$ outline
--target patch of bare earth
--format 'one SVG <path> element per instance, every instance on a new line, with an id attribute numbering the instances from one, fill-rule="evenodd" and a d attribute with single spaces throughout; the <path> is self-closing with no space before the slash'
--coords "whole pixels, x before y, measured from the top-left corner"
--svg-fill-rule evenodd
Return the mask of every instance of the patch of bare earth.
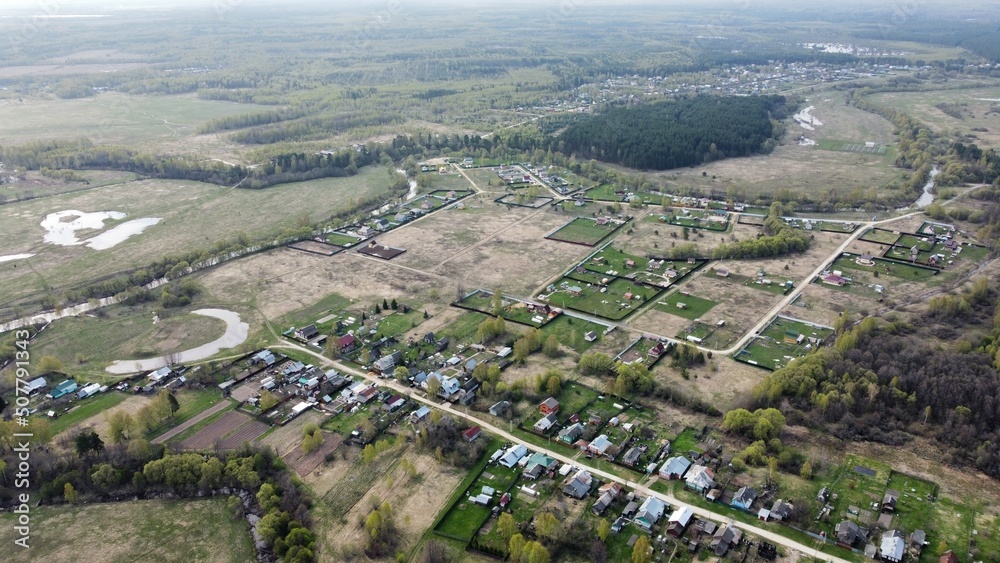
<path id="1" fill-rule="evenodd" d="M 387 245 L 406 247 L 409 251 L 398 259 L 404 265 L 451 279 L 468 287 L 502 288 L 506 291 L 521 295 L 528 295 L 544 280 L 570 267 L 590 251 L 587 247 L 548 240 L 543 237 L 573 218 L 560 212 L 515 208 L 488 204 L 481 208 L 465 210 L 446 210 L 427 219 L 394 231 L 379 240 Z"/>

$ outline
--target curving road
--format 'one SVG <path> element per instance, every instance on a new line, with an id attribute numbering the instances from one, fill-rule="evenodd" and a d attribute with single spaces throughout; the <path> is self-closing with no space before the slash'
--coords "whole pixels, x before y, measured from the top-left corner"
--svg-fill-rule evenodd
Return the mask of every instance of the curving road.
<path id="1" fill-rule="evenodd" d="M 611 473 L 585 465 L 580 460 L 571 458 L 563 454 L 533 444 L 528 447 L 534 451 L 541 452 L 564 463 L 585 467 L 592 474 L 606 480 L 617 482 L 646 496 L 653 496 L 675 507 L 688 507 L 701 518 L 723 523 L 729 523 L 745 531 L 771 542 L 832 563 L 851 563 L 850 561 L 818 551 L 813 547 L 795 541 L 769 530 L 748 524 L 733 521 L 729 516 L 687 504 L 671 494 L 660 493 L 636 482 L 625 479 Z M 521 439 L 502 429 L 465 412 L 456 409 L 449 403 L 439 404 L 419 394 L 414 394 L 412 389 L 391 379 L 380 379 L 327 358 L 316 352 L 307 348 L 289 343 L 283 343 L 270 347 L 280 349 L 293 349 L 316 357 L 323 364 L 391 389 L 415 401 L 437 409 L 479 426 L 486 431 L 511 442 L 522 443 Z"/>
<path id="2" fill-rule="evenodd" d="M 105 370 L 109 373 L 119 375 L 145 371 L 152 371 L 171 364 L 194 362 L 214 355 L 224 349 L 236 347 L 246 341 L 249 333 L 249 324 L 240 320 L 239 314 L 231 311 L 219 309 L 201 309 L 191 312 L 194 314 L 216 318 L 223 320 L 227 325 L 225 333 L 218 339 L 200 346 L 174 354 L 149 359 L 135 360 L 122 360 L 116 361 Z"/>

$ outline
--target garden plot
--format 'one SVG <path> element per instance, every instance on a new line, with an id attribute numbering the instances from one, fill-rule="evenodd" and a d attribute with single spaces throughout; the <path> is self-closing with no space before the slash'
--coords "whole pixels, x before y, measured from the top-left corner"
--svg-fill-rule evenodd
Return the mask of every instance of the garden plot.
<path id="1" fill-rule="evenodd" d="M 932 268 L 920 266 L 869 256 L 844 253 L 833 262 L 829 268 L 830 271 L 852 272 L 857 271 L 870 273 L 876 277 L 883 276 L 904 281 L 924 281 L 937 274 L 938 270 Z"/>
<path id="2" fill-rule="evenodd" d="M 500 295 L 499 311 L 494 311 L 494 293 L 483 289 L 477 289 L 456 303 L 460 307 L 480 312 L 491 316 L 496 312 L 505 319 L 523 325 L 540 328 L 559 316 L 558 312 L 545 305 L 537 305 Z"/>
<path id="3" fill-rule="evenodd" d="M 261 422 L 253 420 L 247 415 L 236 412 L 229 412 L 214 421 L 180 443 L 181 449 L 194 450 L 203 450 L 214 446 L 217 442 L 221 444 L 222 449 L 233 449 L 239 446 L 244 442 L 252 442 L 266 432 L 269 426 Z"/>
<path id="4" fill-rule="evenodd" d="M 754 339 L 733 356 L 736 360 L 773 370 L 787 365 L 790 361 L 803 356 L 821 346 L 834 332 L 832 328 L 812 324 L 784 317 L 777 317 Z"/>
<path id="5" fill-rule="evenodd" d="M 538 298 L 558 307 L 571 309 L 610 320 L 620 320 L 630 315 L 649 300 L 658 298 L 665 290 L 652 288 L 619 278 L 612 280 L 606 285 L 587 284 L 569 277 L 563 277 Z"/>
<path id="6" fill-rule="evenodd" d="M 729 214 L 722 210 L 709 210 L 682 208 L 678 209 L 672 208 L 659 213 L 653 212 L 646 218 L 644 222 L 657 223 L 663 223 L 683 227 L 723 232 L 728 230 L 730 219 Z"/>
<path id="7" fill-rule="evenodd" d="M 694 320 L 702 317 L 717 304 L 713 301 L 696 296 L 684 291 L 678 291 L 663 299 L 659 299 L 654 306 L 655 309 L 671 314 Z"/>
<path id="8" fill-rule="evenodd" d="M 625 225 L 626 221 L 612 220 L 604 218 L 577 217 L 554 232 L 546 236 L 548 239 L 579 244 L 586 246 L 595 246 L 606 238 L 611 236 L 619 229 Z"/>
<path id="9" fill-rule="evenodd" d="M 521 471 L 519 467 L 509 468 L 491 464 L 485 468 L 464 492 L 459 495 L 455 502 L 434 529 L 434 534 L 469 543 L 490 515 L 492 507 L 497 505 L 501 496 L 513 486 Z M 489 499 L 487 504 L 480 504 L 469 499 L 484 494 L 484 486 L 494 490 L 493 495 L 487 495 Z"/>

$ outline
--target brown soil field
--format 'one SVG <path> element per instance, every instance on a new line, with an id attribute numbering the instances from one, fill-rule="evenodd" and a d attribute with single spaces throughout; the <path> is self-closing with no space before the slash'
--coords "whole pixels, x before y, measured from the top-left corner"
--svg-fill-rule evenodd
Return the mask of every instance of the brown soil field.
<path id="1" fill-rule="evenodd" d="M 179 444 L 182 449 L 199 450 L 211 447 L 221 439 L 224 447 L 235 447 L 226 445 L 238 437 L 242 438 L 235 445 L 241 444 L 244 440 L 251 441 L 265 431 L 267 426 L 252 419 L 245 414 L 233 411 L 226 414 L 204 427 L 194 434 Z M 258 425 L 265 427 L 261 430 Z M 243 436 L 253 436 L 248 438 Z M 256 431 L 255 435 L 252 431 Z"/>
<path id="2" fill-rule="evenodd" d="M 335 451 L 342 445 L 343 441 L 339 435 L 334 433 L 323 431 L 324 439 L 323 443 L 320 448 L 311 453 L 306 454 L 302 447 L 301 442 L 295 449 L 283 456 L 286 462 L 302 477 L 308 475 L 318 468 L 323 462 L 326 455 Z"/>
<path id="3" fill-rule="evenodd" d="M 488 205 L 483 207 L 444 211 L 406 227 L 395 230 L 379 240 L 385 244 L 408 247 L 408 252 L 395 260 L 403 265 L 458 281 L 468 287 L 501 288 L 512 293 L 527 295 L 540 283 L 568 268 L 588 253 L 588 249 L 544 239 L 544 235 L 566 222 L 568 215 L 547 210 L 510 209 L 500 206 Z"/>
<path id="4" fill-rule="evenodd" d="M 744 402 L 753 387 L 769 373 L 768 371 L 735 361 L 728 357 L 715 355 L 712 359 L 708 359 L 706 365 L 689 368 L 689 380 L 683 379 L 678 372 L 669 367 L 670 359 L 665 359 L 653 370 L 657 381 L 684 389 L 687 393 L 712 404 L 723 412 L 739 406 L 745 406 Z M 709 364 L 716 363 L 716 371 L 711 371 Z"/>
<path id="5" fill-rule="evenodd" d="M 324 420 L 324 415 L 314 409 L 310 409 L 284 426 L 277 428 L 266 437 L 260 440 L 261 444 L 274 448 L 277 453 L 284 457 L 294 450 L 301 442 L 303 435 L 303 428 L 311 422 L 319 424 Z"/>

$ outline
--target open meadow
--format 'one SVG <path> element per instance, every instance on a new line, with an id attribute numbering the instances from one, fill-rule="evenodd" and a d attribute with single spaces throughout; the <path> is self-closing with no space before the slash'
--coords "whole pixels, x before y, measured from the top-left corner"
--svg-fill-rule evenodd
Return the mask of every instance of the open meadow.
<path id="1" fill-rule="evenodd" d="M 201 183 L 165 180 L 145 180 L 19 203 L 0 207 L 0 239 L 6 242 L 2 254 L 33 253 L 32 257 L 0 264 L 0 302 L 9 304 L 81 286 L 92 280 L 120 272 L 141 268 L 158 259 L 183 252 L 210 249 L 216 242 L 246 235 L 251 239 L 324 219 L 355 199 L 384 193 L 389 184 L 389 175 L 383 167 L 365 167 L 354 177 L 325 179 L 277 186 L 261 190 L 229 189 Z M 159 222 L 109 248 L 98 250 L 84 246 L 61 246 L 43 241 L 46 231 L 40 224 L 47 215 L 67 210 L 77 210 L 85 213 L 109 210 L 124 213 L 124 219 L 105 220 L 104 228 L 141 218 L 160 218 Z M 85 240 L 98 233 L 93 228 L 76 231 L 77 237 Z"/>
<path id="2" fill-rule="evenodd" d="M 45 506 L 32 509 L 32 532 L 29 550 L 12 547 L 14 535 L 12 514 L 0 514 L 0 539 L 6 546 L 4 560 L 12 563 L 46 561 L 57 563 L 74 563 L 96 557 L 105 562 L 128 563 L 140 561 L 184 562 L 197 561 L 216 563 L 245 563 L 256 561 L 249 531 L 244 520 L 235 520 L 225 506 L 225 496 L 210 499 L 174 501 L 144 500 L 105 504 Z"/>
<path id="3" fill-rule="evenodd" d="M 1000 86 L 981 88 L 955 88 L 963 82 L 949 82 L 947 88 L 915 92 L 891 92 L 875 94 L 871 98 L 877 102 L 898 108 L 938 131 L 949 132 L 957 130 L 962 134 L 974 136 L 974 142 L 982 148 L 995 147 L 1000 146 Z M 983 83 L 967 81 L 964 86 Z"/>

